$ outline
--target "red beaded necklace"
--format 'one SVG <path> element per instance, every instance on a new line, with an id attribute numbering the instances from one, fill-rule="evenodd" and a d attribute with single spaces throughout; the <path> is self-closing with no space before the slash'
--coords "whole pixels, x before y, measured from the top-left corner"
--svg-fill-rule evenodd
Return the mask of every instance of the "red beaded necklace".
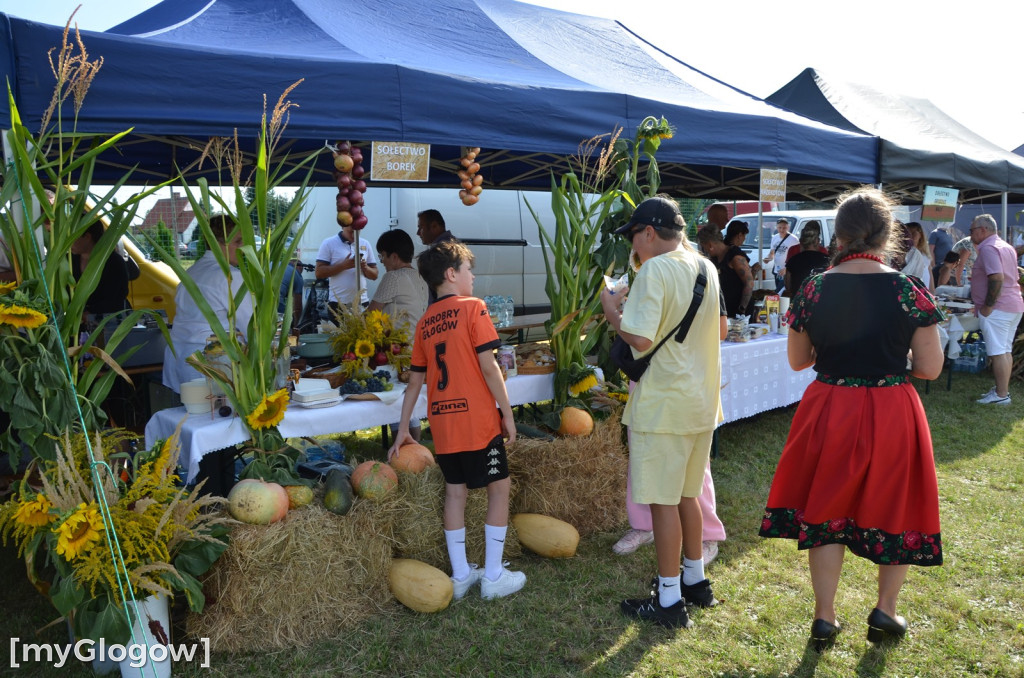
<path id="1" fill-rule="evenodd" d="M 879 256 L 868 253 L 856 253 L 847 255 L 840 259 L 839 263 L 841 264 L 851 260 L 860 259 L 867 259 L 872 260 L 884 265 L 885 261 Z"/>

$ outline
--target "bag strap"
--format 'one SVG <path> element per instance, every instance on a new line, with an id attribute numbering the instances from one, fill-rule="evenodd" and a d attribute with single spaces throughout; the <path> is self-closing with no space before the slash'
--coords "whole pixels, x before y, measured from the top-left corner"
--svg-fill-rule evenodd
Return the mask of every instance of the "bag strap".
<path id="1" fill-rule="evenodd" d="M 652 352 L 643 357 L 649 363 L 654 355 L 674 332 L 677 343 L 682 343 L 685 339 L 703 299 L 708 279 L 704 272 L 705 264 L 701 263 L 701 270 L 697 275 L 691 301 L 688 309 L 680 323 L 661 340 Z"/>

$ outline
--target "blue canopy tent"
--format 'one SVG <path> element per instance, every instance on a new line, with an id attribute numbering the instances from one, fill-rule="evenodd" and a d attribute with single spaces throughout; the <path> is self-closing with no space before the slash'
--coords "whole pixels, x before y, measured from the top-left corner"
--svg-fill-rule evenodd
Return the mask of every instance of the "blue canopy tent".
<path id="1" fill-rule="evenodd" d="M 928 100 L 885 92 L 867 85 L 850 83 L 828 77 L 809 67 L 765 100 L 799 114 L 839 128 L 877 136 L 879 140 L 879 176 L 887 190 L 904 194 L 909 199 L 921 200 L 924 185 L 948 186 L 960 189 L 960 201 L 987 201 L 1008 193 L 1024 199 L 1024 158 L 993 144 L 950 117 Z"/>
<path id="2" fill-rule="evenodd" d="M 646 115 L 665 116 L 679 131 L 658 151 L 664 189 L 680 196 L 757 197 L 760 166 L 788 168 L 791 196 L 826 200 L 848 183 L 877 181 L 877 141 L 870 136 L 838 129 L 779 110 L 682 63 L 614 21 L 557 11 L 509 0 L 374 1 L 336 0 L 167 0 L 105 33 L 81 32 L 89 54 L 105 58 L 78 119 L 78 131 L 107 134 L 134 126 L 129 143 L 120 144 L 121 159 L 103 168 L 109 179 L 137 164 L 141 176 L 163 179 L 183 167 L 191 177 L 204 172 L 194 164 L 210 136 L 254 138 L 264 93 L 271 102 L 298 79 L 305 79 L 289 98 L 300 106 L 292 111 L 280 150 L 301 151 L 338 139 L 432 143 L 431 185 L 454 186 L 462 146 L 482 146 L 481 169 L 488 186 L 524 188 L 548 188 L 550 169 L 561 167 L 583 140 L 621 126 L 628 137 Z M 60 44 L 61 28 L 0 15 L 0 73 L 10 81 L 19 108 L 29 127 L 37 127 L 54 85 L 46 50 Z M 316 181 L 330 183 L 326 162 Z M 0 127 L 9 125 L 6 109 L 0 113 Z"/>

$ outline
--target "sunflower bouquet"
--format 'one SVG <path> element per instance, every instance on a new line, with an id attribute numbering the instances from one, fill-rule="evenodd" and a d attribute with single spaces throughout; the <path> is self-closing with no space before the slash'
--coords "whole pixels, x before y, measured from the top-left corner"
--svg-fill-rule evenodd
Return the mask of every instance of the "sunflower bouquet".
<path id="1" fill-rule="evenodd" d="M 377 310 L 362 313 L 359 308 L 341 305 L 335 315 L 335 326 L 327 330 L 333 355 L 349 378 L 367 378 L 380 367 L 393 367 L 397 374 L 408 369 L 411 361 L 410 327 L 407 319 L 401 317 L 393 318 L 388 314 Z"/>
<path id="2" fill-rule="evenodd" d="M 38 460 L 38 484 L 28 480 L 36 474 L 28 473 L 7 502 L 0 504 L 0 531 L 5 545 L 12 540 L 26 563 L 29 579 L 40 592 L 48 596 L 59 613 L 69 619 L 76 637 L 124 644 L 130 636 L 127 611 L 133 609 L 131 601 L 154 595 L 171 596 L 176 591 L 183 592 L 192 611 L 201 612 L 205 603 L 199 579 L 227 547 L 228 519 L 210 509 L 225 501 L 208 495 L 201 497 L 181 486 L 176 472 L 179 448 L 177 436 L 132 457 L 116 451 L 135 436 L 115 428 L 95 437 L 92 443 L 92 464 L 83 434 L 67 435 L 54 446 L 53 460 Z"/>

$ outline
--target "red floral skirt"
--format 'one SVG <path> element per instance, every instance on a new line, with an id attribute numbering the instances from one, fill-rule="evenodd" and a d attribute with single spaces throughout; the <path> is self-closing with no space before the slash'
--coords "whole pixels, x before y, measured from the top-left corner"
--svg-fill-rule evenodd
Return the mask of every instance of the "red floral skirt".
<path id="1" fill-rule="evenodd" d="M 937 484 L 930 432 L 923 406 L 913 386 L 908 383 L 893 386 L 861 387 L 831 385 L 816 381 L 808 387 L 795 414 L 773 481 L 760 531 L 760 536 L 796 539 L 800 550 L 833 543 L 845 544 L 854 553 L 881 565 L 940 565 L 942 561 Z"/>

